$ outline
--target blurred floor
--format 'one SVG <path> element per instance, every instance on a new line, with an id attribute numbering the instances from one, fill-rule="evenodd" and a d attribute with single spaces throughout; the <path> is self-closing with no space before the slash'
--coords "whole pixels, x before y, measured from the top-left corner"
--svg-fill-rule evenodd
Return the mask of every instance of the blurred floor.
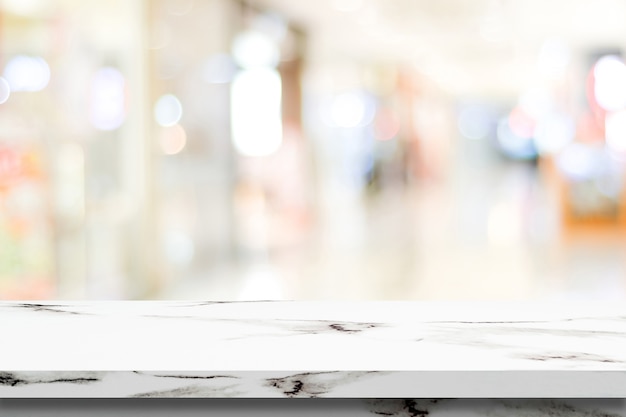
<path id="1" fill-rule="evenodd" d="M 482 186 L 492 190 L 507 189 L 505 196 L 466 190 L 461 186 L 468 178 L 459 176 L 445 183 L 415 185 L 409 189 L 389 189 L 376 197 L 364 199 L 362 205 L 342 206 L 343 213 L 335 212 L 332 221 L 344 220 L 343 228 L 335 228 L 328 222 L 315 230 L 313 238 L 305 245 L 270 254 L 265 261 L 232 263 L 178 281 L 164 290 L 161 297 L 168 299 L 207 299 L 234 300 L 259 299 L 466 300 L 625 300 L 626 294 L 626 240 L 616 234 L 563 238 L 558 227 L 557 207 L 552 203 L 539 176 L 529 167 L 507 165 L 499 172 L 491 172 L 491 181 Z M 516 218 L 523 218 L 531 226 L 513 225 Z M 527 198 L 518 200 L 510 190 L 525 193 Z"/>

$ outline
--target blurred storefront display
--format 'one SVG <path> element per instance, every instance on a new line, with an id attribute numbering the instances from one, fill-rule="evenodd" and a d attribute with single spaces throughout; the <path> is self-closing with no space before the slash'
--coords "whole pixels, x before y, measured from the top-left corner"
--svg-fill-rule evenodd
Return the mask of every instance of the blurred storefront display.
<path id="1" fill-rule="evenodd" d="M 0 128 L 2 204 L 3 275 L 0 296 L 20 299 L 66 297 L 115 297 L 141 290 L 142 285 L 128 278 L 140 275 L 133 264 L 143 256 L 132 248 L 142 246 L 130 244 L 138 234 L 134 233 L 142 204 L 141 192 L 146 185 L 136 179 L 144 176 L 144 166 L 138 162 L 144 134 L 141 124 L 141 79 L 143 72 L 141 49 L 143 9 L 139 5 L 122 2 L 26 2 L 7 1 L 2 3 L 0 26 L 3 102 L 0 106 L 1 117 Z"/>
<path id="2" fill-rule="evenodd" d="M 249 255 L 249 248 L 259 244 L 259 227 L 267 229 L 261 252 L 300 240 L 311 219 L 306 183 L 306 147 L 300 119 L 300 86 L 302 35 L 279 17 L 235 1 L 215 0 L 204 2 L 157 0 L 133 2 L 31 2 L 27 5 L 12 1 L 2 2 L 0 32 L 3 75 L 0 81 L 2 122 L 0 126 L 0 183 L 2 199 L 2 257 L 0 297 L 19 298 L 80 297 L 112 298 L 145 297 L 181 278 Z M 275 129 L 274 137 L 257 137 L 267 128 Z M 274 60 L 259 66 L 253 60 Z"/>

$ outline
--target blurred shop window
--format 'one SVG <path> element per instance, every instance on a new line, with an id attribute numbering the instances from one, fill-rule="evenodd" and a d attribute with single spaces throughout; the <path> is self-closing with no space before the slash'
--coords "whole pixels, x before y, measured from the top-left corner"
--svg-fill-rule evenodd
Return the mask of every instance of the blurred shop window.
<path id="1" fill-rule="evenodd" d="M 52 72 L 51 63 L 55 57 L 50 48 L 32 45 L 45 38 L 51 32 L 41 29 L 46 17 L 38 14 L 44 10 L 31 10 L 27 7 L 20 7 L 19 2 L 3 2 L 0 8 L 0 37 L 3 41 L 0 51 L 0 299 L 30 299 L 55 297 L 57 290 L 56 262 L 53 243 L 55 233 L 53 219 L 54 208 L 51 200 L 54 193 L 54 183 L 50 173 L 50 153 L 47 141 L 46 123 L 37 116 L 53 109 L 51 85 Z"/>
<path id="2" fill-rule="evenodd" d="M 624 174 L 626 166 L 626 65 L 619 50 L 609 52 L 605 50 L 589 54 L 588 65 L 585 69 L 586 79 L 580 81 L 580 85 L 584 86 L 585 100 L 579 104 L 581 113 L 577 126 L 575 140 L 558 153 L 555 160 L 555 165 L 562 179 L 563 218 L 566 233 L 574 233 L 579 230 L 590 230 L 594 231 L 623 229 L 626 225 L 624 182 Z"/>
<path id="3" fill-rule="evenodd" d="M 12 1 L 0 2 L 0 114 L 0 242 L 0 298 L 124 298 L 128 293 L 142 293 L 141 268 L 137 263 L 139 245 L 128 244 L 139 234 L 133 232 L 141 207 L 141 193 L 135 191 L 145 185 L 135 179 L 143 177 L 143 166 L 136 163 L 143 136 L 139 115 L 138 82 L 141 30 L 141 7 L 118 0 L 104 2 L 60 1 Z"/>
<path id="4" fill-rule="evenodd" d="M 8 143 L 5 137 L 0 146 L 0 254 L 0 298 L 18 299 L 49 298 L 55 295 L 54 261 L 52 247 L 52 230 L 50 222 L 50 211 L 45 199 L 50 190 L 43 168 L 41 151 L 34 142 L 26 145 L 27 141 L 23 140 L 18 143 Z"/>

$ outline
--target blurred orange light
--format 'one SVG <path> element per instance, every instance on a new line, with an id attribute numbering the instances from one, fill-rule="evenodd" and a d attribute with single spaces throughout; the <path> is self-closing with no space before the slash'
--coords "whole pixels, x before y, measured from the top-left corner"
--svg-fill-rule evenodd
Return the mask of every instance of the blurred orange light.
<path id="1" fill-rule="evenodd" d="M 187 140 L 186 133 L 182 126 L 176 124 L 176 125 L 163 129 L 160 143 L 162 152 L 167 155 L 174 155 L 180 153 L 184 148 L 186 144 Z"/>

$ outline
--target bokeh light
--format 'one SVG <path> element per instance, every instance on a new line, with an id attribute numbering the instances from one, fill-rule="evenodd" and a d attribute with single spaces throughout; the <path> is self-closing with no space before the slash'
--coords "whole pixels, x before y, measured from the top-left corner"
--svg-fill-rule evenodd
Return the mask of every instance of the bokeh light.
<path id="1" fill-rule="evenodd" d="M 2 104 L 6 102 L 9 98 L 11 93 L 10 86 L 6 79 L 2 77 L 0 77 L 0 104 Z"/>
<path id="2" fill-rule="evenodd" d="M 158 99 L 154 108 L 154 116 L 156 121 L 160 126 L 167 127 L 175 125 L 181 120 L 183 112 L 182 104 L 176 96 L 171 94 L 167 94 Z"/>
<path id="3" fill-rule="evenodd" d="M 93 126 L 100 130 L 108 131 L 118 129 L 123 123 L 126 116 L 126 99 L 125 80 L 122 74 L 118 69 L 110 67 L 99 69 L 94 76 L 91 87 L 90 120 Z"/>
<path id="4" fill-rule="evenodd" d="M 530 116 L 522 109 L 519 107 L 515 107 L 511 112 L 508 119 L 509 126 L 513 134 L 521 138 L 529 139 L 533 137 L 535 132 L 536 121 Z"/>
<path id="5" fill-rule="evenodd" d="M 468 106 L 462 109 L 458 118 L 458 128 L 460 133 L 466 138 L 476 140 L 487 138 L 492 129 L 493 121 L 491 115 L 488 110 L 481 106 L 473 105 L 475 106 Z"/>
<path id="6" fill-rule="evenodd" d="M 596 177 L 607 161 L 601 148 L 593 147 L 588 145 L 577 143 L 573 143 L 566 147 L 557 157 L 557 165 L 569 180 L 576 181 L 582 181 L 592 179 Z"/>
<path id="7" fill-rule="evenodd" d="M 386 108 L 379 111 L 375 120 L 375 138 L 380 141 L 388 141 L 393 139 L 397 136 L 400 131 L 400 122 L 398 117 L 394 111 Z"/>
<path id="8" fill-rule="evenodd" d="M 276 44 L 271 37 L 258 31 L 251 30 L 243 33 L 237 36 L 234 41 L 232 50 L 235 61 L 239 66 L 245 69 L 275 67 L 278 63 L 280 59 L 280 52 Z"/>
<path id="9" fill-rule="evenodd" d="M 539 153 L 543 155 L 548 155 L 557 153 L 574 140 L 575 134 L 575 126 L 572 117 L 565 114 L 556 114 L 545 119 L 538 124 L 535 135 L 535 140 Z"/>
<path id="10" fill-rule="evenodd" d="M 20 91 L 40 91 L 47 87 L 50 80 L 50 68 L 47 62 L 42 57 L 34 57 L 23 55 L 17 55 L 8 62 L 4 71 L 4 77 L 10 85 L 11 90 L 15 92 Z"/>
<path id="11" fill-rule="evenodd" d="M 624 153 L 626 152 L 626 109 L 618 112 L 610 114 L 606 116 L 605 128 L 606 142 L 609 149 L 615 152 Z"/>
<path id="12" fill-rule="evenodd" d="M 533 142 L 530 138 L 517 135 L 511 128 L 510 121 L 508 117 L 499 120 L 497 131 L 497 138 L 500 148 L 505 155 L 513 159 L 531 159 L 537 157 L 537 152 Z"/>
<path id="13" fill-rule="evenodd" d="M 163 128 L 161 132 L 160 139 L 160 145 L 162 152 L 166 155 L 175 155 L 181 152 L 185 148 L 187 141 L 187 135 L 183 127 L 176 123 L 175 125 Z"/>
<path id="14" fill-rule="evenodd" d="M 331 105 L 330 112 L 332 120 L 336 126 L 343 128 L 352 128 L 369 125 L 372 122 L 375 115 L 375 105 L 372 100 L 362 93 L 352 92 L 336 95 Z"/>
<path id="15" fill-rule="evenodd" d="M 571 52 L 569 47 L 563 40 L 556 38 L 552 38 L 545 41 L 542 45 L 538 61 L 538 67 L 541 74 L 547 77 L 556 78 L 562 76 L 566 71 L 571 60 Z"/>
<path id="16" fill-rule="evenodd" d="M 320 2 L 279 0 L 158 0 L 152 1 L 0 0 L 2 57 L 0 71 L 0 298 L 39 294 L 34 288 L 51 288 L 46 298 L 135 297 L 237 299 L 292 298 L 430 299 L 549 296 L 564 289 L 615 288 L 626 300 L 626 46 L 626 0 L 533 2 L 522 0 L 445 1 L 325 0 Z"/>
<path id="17" fill-rule="evenodd" d="M 239 73 L 234 79 L 231 89 L 231 115 L 232 137 L 235 148 L 242 156 L 267 156 L 276 152 L 280 149 L 283 140 L 282 123 L 282 84 L 280 76 L 276 70 L 264 68 L 256 68 Z"/>
<path id="18" fill-rule="evenodd" d="M 544 88 L 536 87 L 528 90 L 523 93 L 520 98 L 519 103 L 520 108 L 529 116 L 538 121 L 549 115 L 553 111 L 555 106 L 552 94 Z"/>
<path id="19" fill-rule="evenodd" d="M 240 301 L 246 301 L 262 299 L 265 300 L 281 300 L 284 296 L 284 291 L 279 278 L 271 266 L 265 265 L 254 265 L 246 273 L 244 277 L 244 282 L 237 298 Z"/>
<path id="20" fill-rule="evenodd" d="M 594 95 L 597 102 L 604 110 L 611 111 L 623 110 L 626 106 L 626 66 L 619 57 L 612 55 L 608 55 L 599 59 L 595 66 L 593 71 L 594 79 Z"/>

